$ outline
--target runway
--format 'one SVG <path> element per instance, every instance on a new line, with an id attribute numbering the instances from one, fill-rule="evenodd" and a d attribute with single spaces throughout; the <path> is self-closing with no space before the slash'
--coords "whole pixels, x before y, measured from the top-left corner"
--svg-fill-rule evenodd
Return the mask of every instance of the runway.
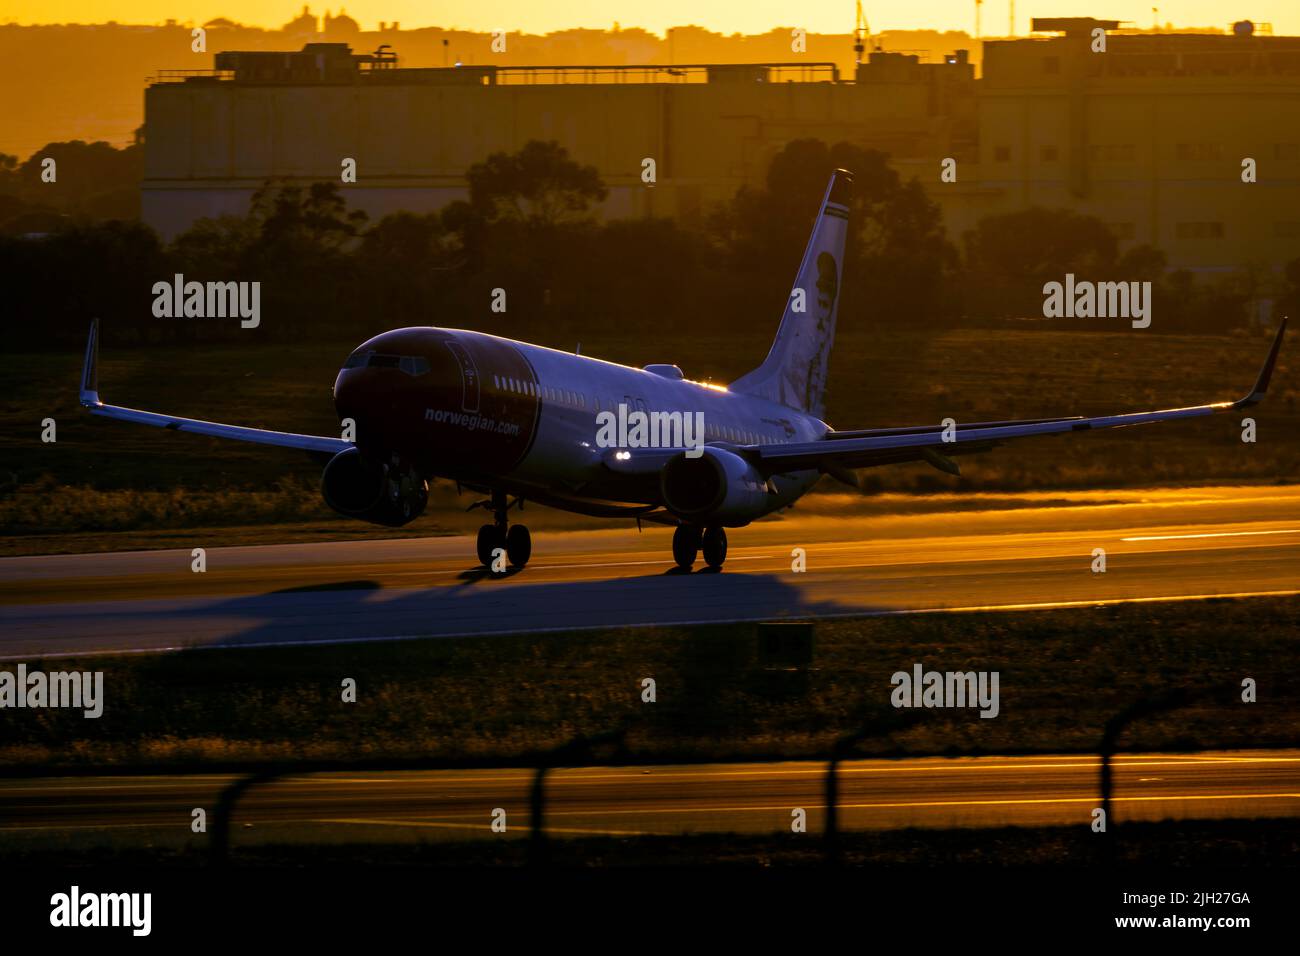
<path id="1" fill-rule="evenodd" d="M 461 537 L 208 549 L 205 573 L 191 571 L 191 550 L 0 558 L 0 659 L 205 646 L 270 645 L 644 625 L 1090 604 L 1113 601 L 1183 599 L 1219 595 L 1296 593 L 1300 572 L 1300 487 L 1259 487 L 1019 496 L 1018 507 L 863 514 L 794 512 L 730 532 L 730 551 L 724 572 L 673 573 L 668 528 L 536 533 L 532 562 L 521 572 L 494 579 L 477 567 L 472 540 Z M 1105 549 L 1106 572 L 1094 573 L 1094 549 Z"/>
<path id="2" fill-rule="evenodd" d="M 805 812 L 808 834 L 820 833 L 825 823 L 825 763 L 816 762 L 728 764 L 562 769 L 547 774 L 546 829 L 557 836 L 790 832 L 796 809 Z M 315 839 L 422 840 L 492 838 L 493 811 L 505 811 L 506 836 L 527 834 L 533 771 L 524 769 L 351 773 L 291 777 L 251 788 L 237 806 L 233 820 L 236 843 L 297 834 Z M 846 830 L 880 830 L 908 827 L 1089 826 L 1099 801 L 1098 758 L 1088 755 L 850 761 L 840 767 L 840 822 Z M 0 780 L 0 847 L 72 833 L 80 844 L 101 830 L 118 840 L 144 840 L 145 832 L 187 836 L 194 808 L 214 808 L 219 791 L 233 779 L 214 775 Z M 1117 756 L 1112 821 L 1294 816 L 1300 809 L 1300 750 Z"/>

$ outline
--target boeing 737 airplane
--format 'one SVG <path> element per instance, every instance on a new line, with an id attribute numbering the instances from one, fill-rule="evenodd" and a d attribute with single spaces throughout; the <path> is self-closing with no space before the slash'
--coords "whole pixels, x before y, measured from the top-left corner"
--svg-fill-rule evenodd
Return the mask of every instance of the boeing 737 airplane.
<path id="1" fill-rule="evenodd" d="M 339 421 L 354 423 L 355 441 L 198 421 L 104 404 L 97 391 L 98 323 L 91 325 L 80 392 L 80 403 L 96 415 L 181 431 L 302 450 L 323 457 L 322 494 L 329 506 L 347 517 L 398 527 L 418 517 L 426 506 L 429 480 L 442 477 L 487 497 L 477 503 L 494 517 L 478 531 L 477 557 L 487 567 L 503 558 L 518 569 L 531 557 L 531 538 L 525 525 L 508 522 L 508 512 L 526 500 L 587 515 L 652 520 L 676 526 L 671 550 L 678 566 L 691 568 L 701 550 L 708 566 L 721 567 L 727 554 L 727 532 L 792 504 L 826 474 L 855 484 L 855 469 L 919 460 L 956 474 L 954 456 L 987 450 L 1013 439 L 1189 418 L 1242 409 L 1263 399 L 1287 324 L 1280 325 L 1253 390 L 1239 401 L 1092 418 L 1078 417 L 836 431 L 822 421 L 828 362 L 836 325 L 852 175 L 841 169 L 832 174 L 770 352 L 760 366 L 723 387 L 688 380 L 676 365 L 651 365 L 638 369 L 472 331 L 421 327 L 388 331 L 361 344 L 345 361 L 333 387 Z M 703 419 L 703 435 L 673 447 L 613 447 L 601 437 L 600 416 L 613 411 L 627 419 L 633 411 L 681 427 Z"/>

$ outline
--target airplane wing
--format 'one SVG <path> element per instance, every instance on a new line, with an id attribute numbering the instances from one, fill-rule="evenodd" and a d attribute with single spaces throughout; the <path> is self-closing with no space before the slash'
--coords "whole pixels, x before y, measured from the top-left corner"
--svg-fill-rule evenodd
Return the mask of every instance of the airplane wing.
<path id="1" fill-rule="evenodd" d="M 806 470 L 819 470 L 854 485 L 853 469 L 924 460 L 947 473 L 959 473 L 951 457 L 987 451 L 1011 439 L 1121 427 L 1227 412 L 1257 404 L 1264 396 L 1275 365 L 1287 323 L 1283 319 L 1252 391 L 1239 401 L 1090 418 L 1081 416 L 957 424 L 946 442 L 942 426 L 932 425 L 837 432 L 833 431 L 817 441 L 768 445 L 738 445 L 726 442 L 709 443 L 747 458 L 764 476 Z M 683 449 L 638 449 L 629 451 L 611 450 L 604 458 L 605 467 L 616 473 L 642 476 L 656 473 Z"/>
<path id="2" fill-rule="evenodd" d="M 309 452 L 334 454 L 352 447 L 352 443 L 339 438 L 288 433 L 183 418 L 106 404 L 99 398 L 97 382 L 98 346 L 98 319 L 91 324 L 80 388 L 80 404 L 94 414 L 110 418 L 215 437 L 304 450 Z"/>
<path id="3" fill-rule="evenodd" d="M 1121 427 L 1228 412 L 1256 404 L 1264 397 L 1275 365 L 1287 323 L 1283 319 L 1252 391 L 1238 401 L 1108 416 L 1023 420 L 957 425 L 945 442 L 943 428 L 936 425 L 844 433 L 832 432 L 819 441 L 772 445 L 746 446 L 737 450 L 766 474 L 816 469 L 838 476 L 846 470 L 924 459 L 942 470 L 956 472 L 956 467 L 947 456 L 987 450 L 1010 440 L 1027 437 Z"/>

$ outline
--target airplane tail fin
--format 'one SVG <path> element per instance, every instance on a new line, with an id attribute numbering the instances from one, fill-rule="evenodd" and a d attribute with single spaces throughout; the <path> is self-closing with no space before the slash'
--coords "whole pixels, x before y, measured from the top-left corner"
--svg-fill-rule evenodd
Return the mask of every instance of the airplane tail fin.
<path id="1" fill-rule="evenodd" d="M 833 171 L 771 350 L 762 365 L 731 383 L 729 389 L 774 401 L 823 418 L 829 352 L 833 343 L 842 275 L 842 262 L 848 227 L 852 174 L 842 168 Z"/>

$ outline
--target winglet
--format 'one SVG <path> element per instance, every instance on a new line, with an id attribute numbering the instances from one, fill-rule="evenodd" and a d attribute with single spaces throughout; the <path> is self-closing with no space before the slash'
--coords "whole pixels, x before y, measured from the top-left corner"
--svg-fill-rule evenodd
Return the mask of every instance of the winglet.
<path id="1" fill-rule="evenodd" d="M 1278 329 L 1265 362 L 1260 372 L 1256 383 L 1252 391 L 1249 395 L 1235 403 L 1235 407 L 1244 407 L 1256 404 L 1264 398 L 1279 354 L 1288 319 L 1284 317 Z"/>
<path id="2" fill-rule="evenodd" d="M 97 388 L 98 342 L 98 318 L 91 321 L 82 374 L 80 393 L 80 403 L 87 407 L 95 407 L 102 404 L 99 397 Z"/>

